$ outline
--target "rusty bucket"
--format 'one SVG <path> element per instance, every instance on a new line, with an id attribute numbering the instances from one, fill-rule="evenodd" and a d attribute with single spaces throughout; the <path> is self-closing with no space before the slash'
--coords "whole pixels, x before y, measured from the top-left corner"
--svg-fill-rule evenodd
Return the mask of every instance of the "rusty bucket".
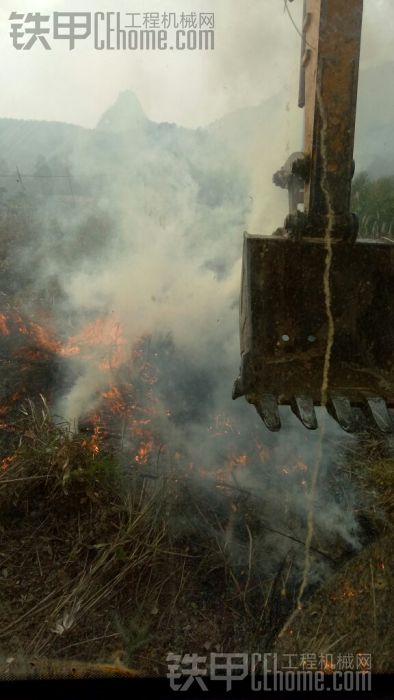
<path id="1" fill-rule="evenodd" d="M 387 407 L 394 408 L 394 243 L 359 240 L 351 243 L 332 239 L 329 249 L 324 238 L 303 238 L 296 240 L 280 236 L 257 236 L 245 234 L 244 239 L 240 310 L 241 369 L 233 391 L 233 399 L 244 395 L 256 408 L 268 428 L 274 431 L 281 427 L 278 405 L 288 405 L 309 430 L 318 427 L 314 405 L 324 405 L 344 430 L 351 432 L 356 428 L 353 407 L 360 407 L 380 430 L 388 433 L 393 431 L 393 423 Z"/>

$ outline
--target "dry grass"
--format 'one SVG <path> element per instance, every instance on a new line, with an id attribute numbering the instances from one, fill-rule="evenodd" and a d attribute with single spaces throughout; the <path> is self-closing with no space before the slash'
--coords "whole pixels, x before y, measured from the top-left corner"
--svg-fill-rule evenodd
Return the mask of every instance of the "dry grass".
<path id="1" fill-rule="evenodd" d="M 393 672 L 394 637 L 392 621 L 394 610 L 391 592 L 391 583 L 394 575 L 393 562 L 394 540 L 393 534 L 388 534 L 364 550 L 324 584 L 306 603 L 301 613 L 295 616 L 291 626 L 286 629 L 275 645 L 275 650 L 279 655 L 291 653 L 300 654 L 333 655 L 334 659 L 340 655 L 351 654 L 356 665 L 356 654 L 372 654 L 372 667 L 374 672 Z"/>
<path id="2" fill-rule="evenodd" d="M 86 637 L 102 640 L 111 635 L 107 628 L 116 626 L 116 600 L 127 599 L 128 589 L 142 607 L 155 605 L 162 586 L 160 571 L 163 558 L 177 555 L 168 551 L 166 500 L 162 483 L 159 489 L 140 479 L 128 489 L 110 456 L 93 455 L 88 440 L 71 432 L 68 426 L 55 426 L 50 420 L 46 404 L 43 400 L 39 407 L 28 402 L 15 432 L 16 448 L 0 476 L 0 493 L 2 545 L 1 578 L 2 598 L 5 602 L 1 615 L 0 644 L 7 649 L 7 655 L 22 651 L 28 657 L 52 653 L 64 647 L 83 649 Z M 176 576 L 178 566 L 174 563 L 172 575 Z M 114 610 L 105 618 L 105 610 L 110 610 Z M 145 587 L 150 579 L 149 592 Z"/>
<path id="3" fill-rule="evenodd" d="M 381 536 L 391 531 L 394 524 L 394 442 L 393 438 L 375 434 L 367 433 L 360 435 L 358 443 L 355 449 L 344 456 L 343 469 L 347 474 L 358 493 L 359 509 L 359 518 L 367 520 L 372 532 L 375 536 Z"/>
<path id="4" fill-rule="evenodd" d="M 44 398 L 37 403 L 26 402 L 7 438 L 7 450 L 0 476 L 0 594 L 3 602 L 0 612 L 0 674 L 7 678 L 11 675 L 81 675 L 85 672 L 165 674 L 167 651 L 202 653 L 235 650 L 246 652 L 271 651 L 276 637 L 294 607 L 298 589 L 294 579 L 294 555 L 303 544 L 296 539 L 276 571 L 268 575 L 260 562 L 270 556 L 269 539 L 262 539 L 266 526 L 260 500 L 229 484 L 210 481 L 205 487 L 168 467 L 155 479 L 133 472 L 123 473 L 116 458 L 104 450 L 97 451 L 94 437 L 72 433 L 69 426 L 53 424 Z M 365 603 L 376 640 L 381 634 L 388 586 L 379 587 L 383 575 L 372 555 L 349 561 L 318 599 L 320 621 L 316 627 L 316 606 L 302 616 L 304 626 L 297 627 L 287 646 L 287 651 L 313 643 L 322 648 L 340 648 L 340 622 L 329 625 L 334 606 L 338 615 L 348 618 L 353 597 L 331 598 L 353 575 L 364 581 L 359 603 L 352 608 L 352 627 L 347 649 L 359 639 L 357 615 Z M 362 438 L 354 454 L 346 456 L 343 467 L 360 493 L 361 515 L 367 522 L 373 537 L 388 531 L 392 516 L 392 459 L 380 440 Z M 385 669 L 391 642 L 386 634 L 384 656 Z M 338 562 L 347 553 L 334 552 Z"/>
<path id="5" fill-rule="evenodd" d="M 32 658 L 35 668 L 44 669 L 47 659 L 67 662 L 65 673 L 70 669 L 69 658 L 89 662 L 110 662 L 114 657 L 142 672 L 163 673 L 166 669 L 165 657 L 170 649 L 190 651 L 225 650 L 230 647 L 255 650 L 256 638 L 262 639 L 272 634 L 273 622 L 271 601 L 282 588 L 291 560 L 274 576 L 262 578 L 254 561 L 254 535 L 248 525 L 242 565 L 234 564 L 231 554 L 235 510 L 238 519 L 255 517 L 240 502 L 236 491 L 211 484 L 211 490 L 196 489 L 193 483 L 169 470 L 156 479 L 122 474 L 116 460 L 109 454 L 95 451 L 94 439 L 72 433 L 68 425 L 55 425 L 50 419 L 46 403 L 43 398 L 38 405 L 28 401 L 13 426 L 12 441 L 0 475 L 0 592 L 3 603 L 0 613 L 0 644 L 3 674 L 27 674 Z M 286 611 L 292 603 L 291 598 L 282 600 L 274 615 L 280 615 L 281 605 Z M 259 615 L 255 614 L 256 600 L 259 605 Z"/>
<path id="6" fill-rule="evenodd" d="M 373 672 L 393 672 L 394 638 L 392 621 L 394 613 L 391 588 L 394 572 L 394 488 L 394 473 L 393 442 L 377 434 L 366 433 L 359 436 L 358 445 L 344 456 L 343 469 L 356 488 L 359 507 L 358 517 L 371 541 L 360 553 L 349 560 L 310 597 L 305 600 L 301 612 L 293 617 L 291 625 L 284 625 L 283 634 L 279 634 L 275 644 L 275 651 L 280 655 L 314 653 L 318 655 L 333 655 L 334 659 L 339 655 L 348 654 L 353 655 L 355 664 L 357 654 L 371 654 Z"/>

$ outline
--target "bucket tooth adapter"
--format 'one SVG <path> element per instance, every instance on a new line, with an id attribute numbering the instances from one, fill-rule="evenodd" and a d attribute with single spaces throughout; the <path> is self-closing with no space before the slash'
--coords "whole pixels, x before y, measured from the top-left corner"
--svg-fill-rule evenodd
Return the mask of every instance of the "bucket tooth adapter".
<path id="1" fill-rule="evenodd" d="M 240 312 L 241 369 L 233 389 L 233 398 L 244 396 L 254 406 L 269 430 L 276 431 L 281 427 L 278 405 L 288 405 L 307 429 L 314 430 L 318 426 L 314 405 L 324 406 L 346 432 L 356 430 L 356 407 L 361 409 L 376 428 L 385 433 L 393 432 L 394 426 L 389 410 L 394 408 L 394 243 L 357 239 L 358 219 L 350 210 L 351 184 L 354 168 L 353 153 L 363 0 L 305 0 L 303 30 L 299 106 L 304 107 L 304 151 L 291 156 L 281 170 L 274 175 L 274 183 L 288 190 L 290 210 L 283 227 L 268 236 L 244 235 Z"/>

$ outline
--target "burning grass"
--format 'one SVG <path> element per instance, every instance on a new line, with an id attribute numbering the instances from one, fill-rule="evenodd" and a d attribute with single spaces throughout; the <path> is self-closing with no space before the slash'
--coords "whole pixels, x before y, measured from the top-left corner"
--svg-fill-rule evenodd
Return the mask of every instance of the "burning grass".
<path id="1" fill-rule="evenodd" d="M 56 426 L 50 420 L 44 400 L 39 407 L 29 402 L 16 429 L 17 445 L 13 455 L 3 467 L 0 476 L 0 489 L 2 545 L 1 582 L 3 604 L 0 637 L 7 650 L 27 656 L 44 654 L 79 641 L 83 648 L 85 632 L 102 639 L 108 637 L 106 630 L 112 614 L 103 622 L 104 611 L 118 597 L 126 596 L 129 588 L 132 600 L 136 588 L 141 587 L 148 572 L 152 578 L 152 593 L 155 589 L 155 567 L 159 570 L 166 530 L 163 499 L 157 499 L 157 493 L 148 491 L 142 482 L 123 499 L 121 478 L 111 456 L 93 456 L 87 447 L 85 439 L 72 433 L 68 426 Z"/>
<path id="2" fill-rule="evenodd" d="M 356 670 L 357 659 L 371 656 L 373 672 L 393 672 L 394 637 L 392 621 L 394 616 L 393 598 L 391 592 L 394 569 L 394 475 L 393 442 L 377 434 L 365 433 L 360 435 L 357 446 L 343 455 L 342 470 L 351 480 L 357 491 L 358 519 L 363 527 L 365 547 L 355 556 L 344 562 L 337 572 L 326 581 L 305 601 L 300 614 L 296 614 L 290 625 L 286 625 L 276 638 L 274 650 L 280 657 L 292 653 L 301 655 L 308 651 L 311 655 L 337 658 L 347 654 L 355 659 L 350 670 Z"/>
<path id="3" fill-rule="evenodd" d="M 17 414 L 0 469 L 0 585 L 3 604 L 0 613 L 0 673 L 4 676 L 163 673 L 167 671 L 165 659 L 170 648 L 180 653 L 239 650 L 243 652 L 270 651 L 296 604 L 299 582 L 296 571 L 303 542 L 294 536 L 294 526 L 288 533 L 274 531 L 264 518 L 261 499 L 220 474 L 203 478 L 169 463 L 155 474 L 147 473 L 136 460 L 133 469 L 124 469 L 99 430 L 76 434 L 67 423 L 54 424 L 44 398 L 38 402 L 26 401 Z M 374 654 L 383 643 L 381 668 L 387 670 L 392 642 L 383 627 L 389 577 L 388 545 L 350 560 L 348 551 L 330 548 L 317 537 L 312 546 L 313 554 L 332 572 L 346 561 L 345 566 L 318 591 L 290 632 L 277 642 L 279 652 L 306 651 L 308 644 L 323 654 L 337 649 L 345 634 L 347 649 L 362 646 L 358 630 L 365 606 L 374 617 Z M 346 463 L 350 475 L 357 478 L 363 504 L 362 516 L 372 524 L 372 536 L 389 531 L 392 500 L 387 491 L 390 459 L 379 443 L 369 439 L 370 460 L 362 461 L 357 451 Z M 261 562 L 276 553 L 278 538 L 286 538 L 291 546 L 272 570 Z M 328 622 L 350 613 L 353 627 L 340 634 L 341 624 Z M 298 463 L 293 467 L 303 475 L 307 467 Z M 361 444 L 363 455 L 369 445 Z"/>
<path id="4" fill-rule="evenodd" d="M 91 451 L 91 438 L 72 432 L 67 424 L 56 425 L 51 421 L 45 399 L 38 403 L 26 402 L 13 426 L 13 452 L 3 458 L 0 476 L 0 526 L 1 538 L 0 585 L 3 604 L 0 613 L 0 645 L 3 676 L 45 674 L 45 660 L 50 656 L 53 674 L 63 660 L 63 674 L 71 674 L 68 659 L 77 658 L 85 662 L 119 660 L 150 674 L 166 672 L 165 659 L 169 649 L 226 650 L 229 643 L 238 648 L 254 648 L 253 639 L 272 635 L 273 612 L 270 602 L 282 587 L 292 561 L 286 561 L 280 573 L 262 579 L 253 562 L 253 534 L 249 527 L 245 547 L 249 554 L 240 565 L 233 562 L 230 545 L 236 510 L 242 516 L 231 489 L 216 487 L 216 498 L 202 488 L 197 494 L 192 477 L 182 479 L 175 470 L 168 469 L 157 479 L 140 473 L 123 473 L 116 458 L 107 450 Z M 282 603 L 282 615 L 293 603 L 291 596 Z M 259 617 L 251 608 L 259 599 Z"/>
<path id="5" fill-rule="evenodd" d="M 373 672 L 392 672 L 393 666 L 394 635 L 392 621 L 394 612 L 391 589 L 394 572 L 393 565 L 394 537 L 392 532 L 380 538 L 343 566 L 339 572 L 320 587 L 305 605 L 301 614 L 295 616 L 290 627 L 283 631 L 276 643 L 275 650 L 280 656 L 290 653 L 302 655 L 306 653 L 330 657 L 336 659 L 347 654 L 353 658 L 353 665 L 348 670 L 356 670 L 357 657 L 371 656 Z"/>

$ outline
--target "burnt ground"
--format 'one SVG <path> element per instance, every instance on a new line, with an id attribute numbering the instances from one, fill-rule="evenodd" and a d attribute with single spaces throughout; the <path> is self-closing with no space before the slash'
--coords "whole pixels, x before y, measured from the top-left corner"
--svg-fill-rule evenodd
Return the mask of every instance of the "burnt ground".
<path id="1" fill-rule="evenodd" d="M 371 654 L 373 671 L 389 673 L 393 671 L 393 658 L 394 640 L 392 583 L 394 572 L 394 538 L 392 533 L 380 538 L 347 563 L 306 601 L 302 611 L 296 614 L 279 636 L 273 649 L 281 656 L 290 653 L 302 653 L 331 654 L 336 658 L 340 654 L 362 655 Z M 354 658 L 354 670 L 357 662 Z"/>
<path id="2" fill-rule="evenodd" d="M 129 478 L 119 466 L 123 463 L 110 440 L 98 455 L 92 452 L 92 430 L 77 435 L 52 423 L 43 395 L 51 403 L 53 389 L 70 380 L 49 336 L 44 344 L 36 324 L 42 324 L 42 312 L 31 322 L 21 315 L 19 300 L 30 297 L 28 288 L 18 285 L 3 260 L 0 267 L 5 280 L 0 312 L 6 316 L 5 332 L 0 333 L 0 598 L 0 678 L 123 674 L 162 675 L 167 672 L 166 656 L 170 650 L 176 653 L 245 652 L 314 653 L 319 654 L 372 653 L 375 671 L 393 671 L 392 602 L 389 596 L 393 557 L 393 449 L 376 435 L 363 435 L 355 453 L 345 457 L 340 467 L 350 480 L 358 496 L 357 518 L 363 533 L 360 553 L 325 535 L 316 532 L 312 542 L 314 562 L 324 562 L 324 576 L 306 588 L 300 612 L 295 613 L 302 575 L 299 567 L 303 525 L 289 509 L 284 535 L 265 531 L 270 492 L 269 471 L 265 470 L 265 505 L 237 491 L 237 484 L 208 481 L 203 486 L 186 473 L 181 475 L 173 455 L 166 455 L 165 467 L 158 473 L 160 450 L 153 468 Z M 278 542 L 295 533 L 297 541 L 292 540 L 281 558 L 277 557 Z M 339 476 L 334 471 L 327 477 L 334 482 Z M 271 556 L 276 566 L 266 566 Z"/>
<path id="3" fill-rule="evenodd" d="M 392 496 L 393 461 L 372 437 L 363 447 L 364 459 L 353 458 L 351 470 L 361 496 L 360 519 L 368 536 L 360 553 L 339 550 L 339 544 L 327 550 L 327 540 L 313 539 L 315 554 L 330 559 L 324 582 L 307 587 L 300 611 L 295 612 L 301 577 L 293 574 L 301 543 L 294 543 L 275 570 L 262 569 L 256 554 L 264 519 L 260 503 L 220 483 L 211 482 L 208 489 L 168 468 L 162 478 L 129 478 L 121 474 L 111 453 L 92 458 L 83 436 L 65 433 L 52 424 L 44 403 L 30 404 L 21 418 L 14 421 L 14 440 L 17 436 L 14 458 L 0 476 L 0 595 L 0 656 L 2 678 L 103 675 L 164 675 L 167 671 L 167 653 L 253 652 L 337 654 L 372 653 L 374 671 L 392 671 L 393 646 L 390 583 L 393 571 Z M 267 538 L 265 556 L 269 555 L 269 542 Z"/>

